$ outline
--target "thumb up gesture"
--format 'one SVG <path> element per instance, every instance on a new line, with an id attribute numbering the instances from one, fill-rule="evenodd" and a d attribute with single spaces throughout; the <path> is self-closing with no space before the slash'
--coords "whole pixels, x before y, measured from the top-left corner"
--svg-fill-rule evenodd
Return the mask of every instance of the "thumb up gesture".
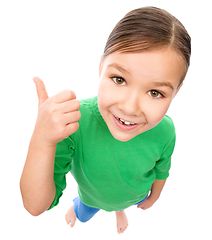
<path id="1" fill-rule="evenodd" d="M 39 104 L 38 111 L 38 115 L 35 127 L 34 134 L 39 138 L 41 143 L 53 146 L 78 130 L 79 126 L 78 120 L 80 119 L 81 115 L 79 111 L 80 105 L 79 101 L 76 100 L 76 96 L 74 92 L 70 90 L 63 91 L 52 97 L 48 96 L 45 86 L 43 82 L 40 78 L 36 77 L 33 79 L 36 85 L 37 92 Z"/>

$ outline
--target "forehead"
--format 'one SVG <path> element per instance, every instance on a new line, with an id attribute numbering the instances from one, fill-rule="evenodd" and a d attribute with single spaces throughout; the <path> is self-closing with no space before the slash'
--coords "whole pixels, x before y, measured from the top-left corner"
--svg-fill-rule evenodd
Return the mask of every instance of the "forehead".
<path id="1" fill-rule="evenodd" d="M 116 52 L 109 55 L 105 58 L 103 64 L 103 68 L 112 70 L 112 68 L 123 73 L 123 74 L 127 74 L 132 77 L 153 80 L 167 80 L 176 82 L 176 84 L 179 84 L 185 72 L 185 66 L 184 61 L 180 55 L 175 51 L 169 48 L 169 49 L 158 50 L 142 52 L 138 53 L 122 53 Z"/>

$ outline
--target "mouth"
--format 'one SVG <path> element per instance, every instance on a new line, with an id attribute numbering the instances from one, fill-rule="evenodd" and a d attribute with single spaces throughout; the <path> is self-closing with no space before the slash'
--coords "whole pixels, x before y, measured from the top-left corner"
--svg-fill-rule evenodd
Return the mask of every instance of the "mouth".
<path id="1" fill-rule="evenodd" d="M 135 129 L 142 124 L 131 122 L 128 121 L 118 117 L 112 114 L 112 117 L 115 124 L 118 128 L 124 131 L 130 131 Z"/>
<path id="2" fill-rule="evenodd" d="M 137 123 L 129 122 L 114 115 L 114 116 L 119 122 L 120 123 L 123 125 L 128 126 L 132 126 L 137 125 Z"/>

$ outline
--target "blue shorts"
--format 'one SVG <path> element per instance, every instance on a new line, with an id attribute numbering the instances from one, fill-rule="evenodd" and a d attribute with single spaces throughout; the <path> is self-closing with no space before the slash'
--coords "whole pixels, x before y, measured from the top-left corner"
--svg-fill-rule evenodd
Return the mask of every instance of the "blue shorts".
<path id="1" fill-rule="evenodd" d="M 86 222 L 90 220 L 100 209 L 95 208 L 91 207 L 88 206 L 83 203 L 79 197 L 77 197 L 73 200 L 74 204 L 74 211 L 76 215 L 79 220 L 79 221 L 84 222 Z M 143 202 L 148 196 L 148 194 L 144 199 L 136 204 L 134 205 L 137 205 Z"/>

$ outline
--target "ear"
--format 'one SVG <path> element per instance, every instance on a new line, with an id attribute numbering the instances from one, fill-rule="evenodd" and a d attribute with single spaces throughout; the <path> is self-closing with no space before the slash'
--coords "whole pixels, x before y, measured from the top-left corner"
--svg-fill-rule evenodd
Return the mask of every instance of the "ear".
<path id="1" fill-rule="evenodd" d="M 101 76 L 103 65 L 103 57 L 102 55 L 100 59 L 99 70 L 99 78 Z"/>
<path id="2" fill-rule="evenodd" d="M 183 81 L 179 86 L 173 98 L 175 98 L 175 97 L 183 85 Z"/>

